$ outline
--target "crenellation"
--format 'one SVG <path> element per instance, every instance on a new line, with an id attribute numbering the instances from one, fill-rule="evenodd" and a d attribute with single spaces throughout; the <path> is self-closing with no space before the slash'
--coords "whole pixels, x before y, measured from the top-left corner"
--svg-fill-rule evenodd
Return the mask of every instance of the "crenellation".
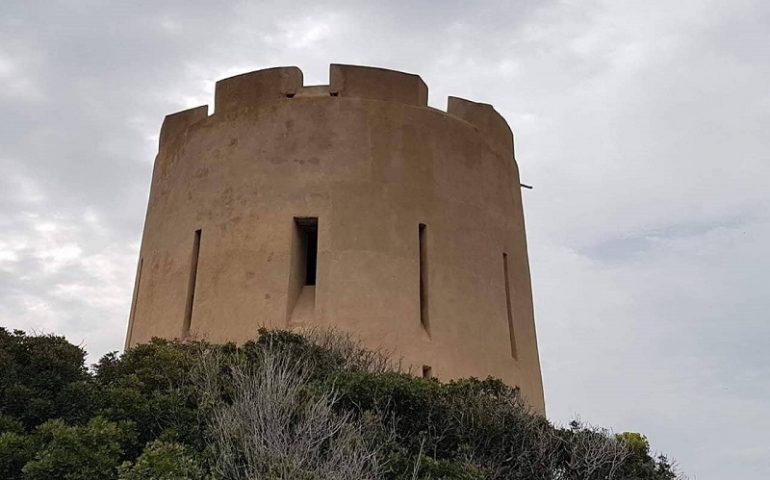
<path id="1" fill-rule="evenodd" d="M 448 96 L 447 113 L 457 117 L 475 126 L 490 143 L 498 146 L 512 155 L 514 150 L 513 135 L 509 126 L 505 119 L 495 110 L 493 106 L 488 104 L 475 102 L 458 97 Z"/>
<path id="2" fill-rule="evenodd" d="M 215 114 L 218 114 L 246 107 L 252 107 L 265 100 L 272 100 L 294 96 L 303 86 L 303 72 L 297 67 L 279 67 L 254 71 L 218 81 L 215 88 Z"/>
<path id="3" fill-rule="evenodd" d="M 397 102 L 420 107 L 426 107 L 428 98 L 428 88 L 422 79 L 417 75 L 387 69 L 349 65 L 331 64 L 330 69 L 330 94 L 341 97 L 354 97 Z"/>
<path id="4" fill-rule="evenodd" d="M 513 151 L 513 135 L 505 119 L 489 104 L 476 102 L 453 96 L 449 96 L 446 111 L 427 106 L 428 88 L 420 76 L 389 69 L 337 64 L 331 64 L 330 69 L 330 81 L 328 85 L 303 86 L 303 72 L 297 67 L 278 67 L 254 71 L 220 80 L 216 83 L 215 96 L 215 113 L 222 113 L 255 106 L 263 102 L 289 98 L 322 97 L 346 97 L 396 102 L 429 109 L 456 117 L 474 126 L 488 141 L 500 146 L 506 151 Z M 208 106 L 202 106 L 168 115 L 163 124 L 160 143 L 164 144 L 193 124 L 208 117 Z"/>
<path id="5" fill-rule="evenodd" d="M 330 97 L 330 92 L 329 85 L 314 85 L 312 86 L 305 86 L 298 90 L 295 97 L 299 98 L 306 97 Z"/>
<path id="6" fill-rule="evenodd" d="M 208 117 L 208 105 L 204 105 L 167 115 L 164 120 L 161 129 L 159 141 L 159 149 L 177 138 L 188 128 L 194 124 L 204 120 Z"/>

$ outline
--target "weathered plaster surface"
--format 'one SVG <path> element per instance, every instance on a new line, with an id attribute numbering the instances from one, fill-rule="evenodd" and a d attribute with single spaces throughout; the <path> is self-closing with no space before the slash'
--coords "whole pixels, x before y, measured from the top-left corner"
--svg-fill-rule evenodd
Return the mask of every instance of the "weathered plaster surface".
<path id="1" fill-rule="evenodd" d="M 167 116 L 162 126 L 142 244 L 127 345 L 145 342 L 154 337 L 178 338 L 189 334 L 215 342 L 253 339 L 259 327 L 331 326 L 357 334 L 368 346 L 388 349 L 419 373 L 425 364 L 439 378 L 496 376 L 520 388 L 533 407 L 545 411 L 536 338 L 522 203 L 511 132 L 505 120 L 490 106 L 450 96 L 447 113 L 427 107 L 427 88 L 419 76 L 375 68 L 331 65 L 329 86 L 304 87 L 298 67 L 281 67 L 244 74 L 217 82 L 214 115 L 204 106 Z M 317 284 L 305 292 L 292 273 L 298 267 L 295 217 L 318 217 Z M 429 333 L 420 322 L 418 224 L 426 224 Z M 190 331 L 184 331 L 194 234 L 200 228 L 201 236 Z M 510 294 L 517 358 L 512 357 L 502 253 L 507 253 Z"/>

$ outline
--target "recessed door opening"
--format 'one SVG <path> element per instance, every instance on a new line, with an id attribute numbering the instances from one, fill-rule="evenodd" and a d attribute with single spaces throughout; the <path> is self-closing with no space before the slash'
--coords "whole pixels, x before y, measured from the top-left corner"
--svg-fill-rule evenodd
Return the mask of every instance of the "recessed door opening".
<path id="1" fill-rule="evenodd" d="M 304 217 L 302 218 L 295 218 L 295 222 L 300 244 L 300 252 L 302 256 L 302 260 L 304 277 L 303 285 L 316 285 L 317 261 L 318 237 L 318 221 L 317 217 Z"/>
<path id="2" fill-rule="evenodd" d="M 318 217 L 294 217 L 294 224 L 290 260 L 289 286 L 287 308 L 287 321 L 289 326 L 309 324 L 314 319 L 315 299 L 315 288 L 317 281 L 318 233 Z"/>

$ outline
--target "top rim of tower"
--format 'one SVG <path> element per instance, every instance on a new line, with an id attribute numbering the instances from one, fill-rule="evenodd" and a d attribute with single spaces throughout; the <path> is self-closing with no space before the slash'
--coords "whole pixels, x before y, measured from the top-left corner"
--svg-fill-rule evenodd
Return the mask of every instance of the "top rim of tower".
<path id="1" fill-rule="evenodd" d="M 342 64 L 331 64 L 329 70 L 329 85 L 304 86 L 302 70 L 295 66 L 281 66 L 247 72 L 219 80 L 215 87 L 215 110 L 211 116 L 217 116 L 281 99 L 300 97 L 331 97 L 354 98 L 398 103 L 441 112 L 468 123 L 492 142 L 513 154 L 513 134 L 505 119 L 490 105 L 452 96 L 448 97 L 446 111 L 428 107 L 428 87 L 419 75 L 385 68 Z M 167 115 L 162 125 L 160 142 L 161 146 L 182 131 L 209 117 L 207 105 Z"/>

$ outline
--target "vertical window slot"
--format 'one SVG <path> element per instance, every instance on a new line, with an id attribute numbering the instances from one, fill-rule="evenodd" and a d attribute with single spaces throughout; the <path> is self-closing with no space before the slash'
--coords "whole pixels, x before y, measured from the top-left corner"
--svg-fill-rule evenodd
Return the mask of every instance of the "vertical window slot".
<path id="1" fill-rule="evenodd" d="M 511 354 L 514 359 L 517 359 L 517 350 L 514 326 L 514 319 L 512 309 L 512 302 L 510 288 L 508 262 L 508 257 L 507 253 L 503 252 L 502 255 L 503 260 L 504 282 L 506 300 L 507 316 L 509 330 Z"/>
<path id="2" fill-rule="evenodd" d="M 422 377 L 425 379 L 429 379 L 433 377 L 432 368 L 431 366 L 427 365 L 423 365 L 422 370 Z"/>
<path id="3" fill-rule="evenodd" d="M 427 247 L 427 228 L 425 224 L 420 223 L 418 228 L 419 240 L 419 290 L 420 312 L 420 317 L 421 323 L 426 332 L 430 333 L 429 313 L 428 294 L 428 270 Z"/>
<path id="4" fill-rule="evenodd" d="M 318 234 L 318 217 L 294 217 L 289 266 L 290 265 L 286 313 L 287 327 L 312 324 L 315 313 L 315 287 L 317 280 Z"/>
<path id="5" fill-rule="evenodd" d="M 302 218 L 295 218 L 295 222 L 300 243 L 301 269 L 304 279 L 301 285 L 308 285 L 313 286 L 316 284 L 317 264 L 318 234 L 318 221 L 317 217 L 306 217 Z"/>
<path id="6" fill-rule="evenodd" d="M 197 276 L 201 237 L 201 229 L 195 230 L 191 260 L 190 273 L 188 283 L 187 298 L 183 328 L 183 338 L 188 336 L 190 332 L 194 302 L 194 298 Z"/>

